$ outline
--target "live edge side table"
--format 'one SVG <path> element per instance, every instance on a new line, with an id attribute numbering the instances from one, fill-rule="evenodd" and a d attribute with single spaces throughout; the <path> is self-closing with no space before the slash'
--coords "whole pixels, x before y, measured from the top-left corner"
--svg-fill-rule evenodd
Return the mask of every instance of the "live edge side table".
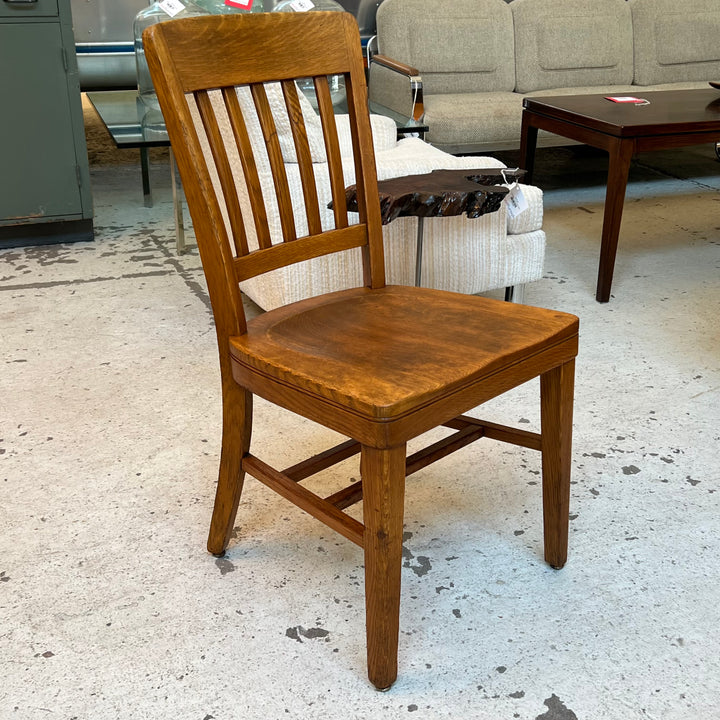
<path id="1" fill-rule="evenodd" d="M 378 182 L 382 223 L 387 224 L 398 217 L 418 216 L 415 276 L 415 285 L 420 286 L 422 267 L 424 218 L 457 216 L 463 214 L 473 219 L 498 210 L 503 200 L 509 191 L 507 187 L 495 184 L 519 180 L 524 174 L 523 170 L 503 168 L 486 169 L 443 169 L 424 174 L 403 176 Z M 349 211 L 358 212 L 356 185 L 346 187 L 346 202 Z"/>

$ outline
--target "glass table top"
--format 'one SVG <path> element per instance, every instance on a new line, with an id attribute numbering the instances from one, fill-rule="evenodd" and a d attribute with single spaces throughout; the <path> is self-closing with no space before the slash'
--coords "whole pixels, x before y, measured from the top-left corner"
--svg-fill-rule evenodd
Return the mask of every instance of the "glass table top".
<path id="1" fill-rule="evenodd" d="M 161 112 L 154 110 L 148 110 L 139 97 L 136 90 L 88 91 L 87 96 L 118 148 L 134 148 L 168 146 L 169 142 Z M 398 135 L 427 132 L 428 128 L 424 123 L 400 114 L 388 108 L 371 102 L 369 106 L 370 113 L 384 115 L 392 118 L 398 128 Z M 341 102 L 336 109 L 342 112 L 344 108 Z"/>
<path id="2" fill-rule="evenodd" d="M 88 92 L 87 97 L 97 112 L 116 145 L 119 148 L 158 147 L 170 145 L 162 114 L 156 110 L 149 110 L 141 101 L 136 90 L 120 90 Z"/>

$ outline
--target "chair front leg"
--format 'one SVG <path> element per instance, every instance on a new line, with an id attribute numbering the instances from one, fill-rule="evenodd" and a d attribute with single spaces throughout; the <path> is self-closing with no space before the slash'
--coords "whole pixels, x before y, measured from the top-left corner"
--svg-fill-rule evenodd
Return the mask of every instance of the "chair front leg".
<path id="1" fill-rule="evenodd" d="M 397 665 L 403 532 L 406 445 L 387 449 L 379 449 L 363 446 L 361 458 L 363 495 L 366 614 L 368 677 L 377 688 L 383 690 L 389 688 L 397 677 Z"/>
<path id="2" fill-rule="evenodd" d="M 228 383 L 223 393 L 223 427 L 220 466 L 214 506 L 207 546 L 209 552 L 215 555 L 222 555 L 227 547 L 234 525 L 244 481 L 244 472 L 242 468 L 243 457 L 249 452 L 252 424 L 252 394 L 232 381 Z"/>
<path id="3" fill-rule="evenodd" d="M 567 559 L 571 463 L 574 379 L 574 359 L 541 375 L 542 474 L 545 560 L 553 567 L 558 569 L 563 567 Z"/>

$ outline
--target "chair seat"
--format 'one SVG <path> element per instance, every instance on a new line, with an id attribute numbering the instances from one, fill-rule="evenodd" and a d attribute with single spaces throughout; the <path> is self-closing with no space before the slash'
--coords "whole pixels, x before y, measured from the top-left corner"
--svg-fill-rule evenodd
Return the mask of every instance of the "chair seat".
<path id="1" fill-rule="evenodd" d="M 372 420 L 394 420 L 512 366 L 578 334 L 578 318 L 564 313 L 449 292 L 405 286 L 388 286 L 379 289 L 355 288 L 301 301 L 258 316 L 249 322 L 247 335 L 229 338 L 234 372 L 248 370 L 292 387 Z"/>

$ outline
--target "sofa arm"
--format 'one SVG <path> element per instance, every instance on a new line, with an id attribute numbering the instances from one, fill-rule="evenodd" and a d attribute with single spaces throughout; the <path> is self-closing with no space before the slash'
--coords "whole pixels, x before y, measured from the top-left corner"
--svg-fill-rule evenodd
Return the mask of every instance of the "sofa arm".
<path id="1" fill-rule="evenodd" d="M 369 97 L 371 101 L 376 102 L 418 121 L 422 120 L 424 113 L 422 79 L 418 70 L 401 62 L 380 54 L 372 54 L 369 69 Z"/>
<path id="2" fill-rule="evenodd" d="M 397 144 L 397 126 L 391 118 L 371 113 L 370 119 L 374 150 L 376 154 L 380 152 L 394 148 Z M 335 116 L 341 158 L 352 158 L 353 154 L 349 115 L 341 114 Z"/>
<path id="3" fill-rule="evenodd" d="M 372 57 L 371 62 L 375 62 L 388 68 L 393 71 L 408 77 L 412 80 L 415 79 L 421 83 L 421 79 L 419 71 L 415 68 L 381 54 L 376 53 Z"/>
<path id="4" fill-rule="evenodd" d="M 542 229 L 543 217 L 543 194 L 541 189 L 535 186 L 523 184 L 519 184 L 528 206 L 526 210 L 513 218 L 508 214 L 507 223 L 507 230 L 509 235 L 517 235 L 531 232 Z"/>

